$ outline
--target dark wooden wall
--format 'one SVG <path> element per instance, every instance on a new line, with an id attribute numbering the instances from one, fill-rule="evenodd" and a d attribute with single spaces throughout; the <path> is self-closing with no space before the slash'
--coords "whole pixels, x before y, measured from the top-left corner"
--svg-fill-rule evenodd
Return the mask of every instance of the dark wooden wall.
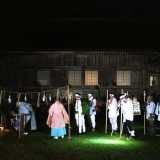
<path id="1" fill-rule="evenodd" d="M 1 52 L 1 57 L 0 63 L 1 67 L 0 71 L 1 77 L 0 79 L 1 85 L 0 87 L 4 88 L 13 89 L 19 91 L 37 91 L 45 89 L 46 90 L 48 89 L 61 87 L 66 85 L 62 77 L 67 77 L 68 73 L 68 70 L 81 70 L 83 71 L 88 69 L 93 70 L 98 70 L 99 74 L 98 80 L 99 82 L 98 91 L 95 86 L 84 86 L 84 85 L 76 87 L 74 85 L 73 89 L 78 90 L 82 90 L 86 93 L 90 91 L 93 92 L 93 91 L 97 94 L 106 94 L 107 89 L 111 92 L 119 95 L 122 88 L 127 91 L 139 96 L 145 90 L 150 93 L 149 78 L 150 72 L 152 72 L 152 68 L 150 68 L 143 62 L 154 55 L 154 53 L 134 52 L 77 52 L 33 52 L 2 54 Z M 121 86 L 114 87 L 111 82 L 112 80 L 116 82 L 116 70 L 131 70 L 131 86 Z M 50 86 L 40 87 L 36 86 L 36 80 L 37 70 L 43 70 L 47 70 L 46 69 L 51 71 L 51 81 Z M 153 87 L 150 91 L 154 92 Z M 155 89 L 157 93 L 157 89 L 155 88 Z"/>

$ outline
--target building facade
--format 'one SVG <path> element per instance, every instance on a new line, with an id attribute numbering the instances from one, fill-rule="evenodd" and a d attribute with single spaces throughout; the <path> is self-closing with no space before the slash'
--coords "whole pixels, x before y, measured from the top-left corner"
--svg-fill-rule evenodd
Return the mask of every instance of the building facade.
<path id="1" fill-rule="evenodd" d="M 151 51 L 138 50 L 130 51 L 117 51 L 113 50 L 107 51 L 86 51 L 79 50 L 75 51 L 7 51 L 0 53 L 1 57 L 0 63 L 1 67 L 0 72 L 1 73 L 0 86 L 5 94 L 4 98 L 7 98 L 9 94 L 16 92 L 24 95 L 29 94 L 36 93 L 40 92 L 42 97 L 45 91 L 48 95 L 52 94 L 56 95 L 56 90 L 69 84 L 71 87 L 73 93 L 78 92 L 82 94 L 82 97 L 86 97 L 87 93 L 91 93 L 101 102 L 105 101 L 105 98 L 108 90 L 109 93 L 113 93 L 118 96 L 123 92 L 127 92 L 131 95 L 135 95 L 139 99 L 143 99 L 144 93 L 149 94 L 153 94 L 157 96 L 160 94 L 160 89 L 159 91 L 160 83 L 160 65 L 159 61 L 160 59 L 159 52 Z M 66 95 L 63 94 L 62 97 Z"/>

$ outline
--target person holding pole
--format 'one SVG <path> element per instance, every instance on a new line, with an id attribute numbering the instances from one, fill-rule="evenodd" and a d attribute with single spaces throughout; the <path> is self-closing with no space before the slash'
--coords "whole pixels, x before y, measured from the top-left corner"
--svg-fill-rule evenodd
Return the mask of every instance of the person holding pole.
<path id="1" fill-rule="evenodd" d="M 105 130 L 105 134 L 107 134 L 107 130 L 108 120 L 107 122 L 108 116 L 108 108 L 107 104 L 108 100 L 108 91 L 107 89 L 106 102 L 106 119 Z"/>
<path id="2" fill-rule="evenodd" d="M 147 129 L 150 135 L 155 135 L 155 112 L 156 106 L 152 99 L 152 96 L 150 95 L 147 96 L 146 107 L 146 115 L 147 125 Z"/>
<path id="3" fill-rule="evenodd" d="M 133 107 L 132 100 L 127 96 L 129 95 L 125 94 L 120 96 L 120 101 L 118 103 L 118 107 L 122 107 L 121 108 L 123 114 L 123 118 L 124 118 L 123 122 L 126 122 L 127 128 L 126 140 L 127 139 L 134 139 L 135 135 L 134 127 L 133 122 L 134 116 L 133 111 Z M 122 132 L 122 127 L 120 130 L 121 134 Z"/>
<path id="4" fill-rule="evenodd" d="M 85 124 L 85 120 L 82 108 L 81 95 L 78 93 L 76 93 L 75 96 L 76 100 L 75 105 L 75 114 L 76 124 L 78 128 L 78 135 L 80 136 L 85 134 L 86 129 Z"/>
<path id="5" fill-rule="evenodd" d="M 95 107 L 97 102 L 95 98 L 93 98 L 93 95 L 89 93 L 88 95 L 88 99 L 90 103 L 90 107 L 89 114 L 91 122 L 92 127 L 91 131 L 94 132 L 95 130 L 96 122 L 95 118 L 96 112 Z"/>
<path id="6" fill-rule="evenodd" d="M 118 129 L 117 124 L 117 117 L 119 114 L 119 110 L 117 110 L 117 100 L 114 96 L 114 94 L 110 94 L 109 96 L 110 98 L 107 103 L 106 105 L 108 110 L 109 110 L 108 116 L 110 120 L 111 128 L 112 128 L 111 135 L 113 134 L 117 134 L 117 127 Z"/>

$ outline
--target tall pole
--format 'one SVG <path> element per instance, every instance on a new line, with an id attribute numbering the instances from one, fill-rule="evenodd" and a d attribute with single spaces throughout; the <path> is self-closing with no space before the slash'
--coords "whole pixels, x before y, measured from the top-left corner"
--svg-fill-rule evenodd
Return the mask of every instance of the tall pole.
<path id="1" fill-rule="evenodd" d="M 108 107 L 106 104 L 106 119 L 105 130 L 105 134 L 107 134 L 107 122 L 108 116 L 107 115 Z M 108 100 L 108 90 L 107 91 L 106 102 L 107 105 Z"/>
<path id="2" fill-rule="evenodd" d="M 144 136 L 145 134 L 145 106 L 144 108 Z M 146 97 L 145 90 L 143 95 L 144 97 L 144 106 L 145 104 L 145 95 Z"/>
<path id="3" fill-rule="evenodd" d="M 121 108 L 121 104 L 120 103 L 121 117 L 120 117 L 120 138 L 122 133 L 122 108 Z M 121 103 L 121 102 L 120 102 Z"/>
<path id="4" fill-rule="evenodd" d="M 68 112 L 69 118 L 68 131 L 68 137 L 70 140 L 71 136 L 71 132 L 70 128 L 71 130 L 70 123 L 70 89 L 68 84 L 67 90 L 67 94 L 68 108 Z"/>

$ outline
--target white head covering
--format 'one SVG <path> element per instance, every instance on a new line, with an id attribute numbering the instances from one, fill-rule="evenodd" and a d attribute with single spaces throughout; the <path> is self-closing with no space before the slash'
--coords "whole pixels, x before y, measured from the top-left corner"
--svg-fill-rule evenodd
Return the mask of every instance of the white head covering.
<path id="1" fill-rule="evenodd" d="M 108 95 L 114 97 L 114 94 L 110 94 Z"/>
<path id="2" fill-rule="evenodd" d="M 78 93 L 76 93 L 75 96 L 81 98 L 81 95 Z"/>
<path id="3" fill-rule="evenodd" d="M 125 95 L 122 95 L 118 98 L 122 99 L 125 98 Z"/>
<path id="4" fill-rule="evenodd" d="M 92 97 L 92 94 L 90 93 L 88 93 L 88 96 Z"/>

